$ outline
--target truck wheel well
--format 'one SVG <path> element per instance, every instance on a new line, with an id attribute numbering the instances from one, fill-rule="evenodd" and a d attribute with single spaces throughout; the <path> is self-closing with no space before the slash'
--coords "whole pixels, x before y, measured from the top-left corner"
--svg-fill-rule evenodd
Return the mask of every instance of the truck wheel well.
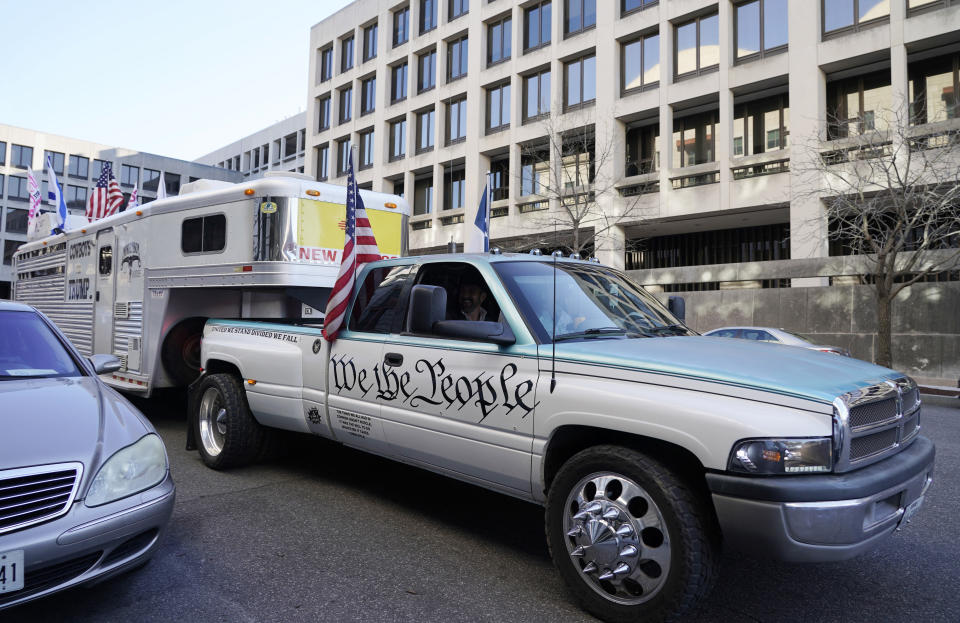
<path id="1" fill-rule="evenodd" d="M 593 446 L 602 445 L 618 445 L 636 450 L 664 464 L 695 488 L 706 492 L 705 469 L 699 459 L 688 450 L 680 446 L 654 438 L 614 430 L 583 426 L 570 425 L 561 427 L 554 432 L 547 445 L 544 461 L 544 494 L 548 491 L 557 473 L 566 461 L 579 452 Z"/>
<path id="2" fill-rule="evenodd" d="M 178 386 L 189 386 L 200 375 L 200 346 L 204 325 L 207 319 L 203 317 L 188 317 L 180 320 L 167 332 L 163 339 L 160 350 L 161 361 L 167 374 Z"/>
<path id="3" fill-rule="evenodd" d="M 231 363 L 219 360 L 209 360 L 204 371 L 207 375 L 221 373 L 230 374 L 242 379 L 243 377 L 238 367 Z"/>

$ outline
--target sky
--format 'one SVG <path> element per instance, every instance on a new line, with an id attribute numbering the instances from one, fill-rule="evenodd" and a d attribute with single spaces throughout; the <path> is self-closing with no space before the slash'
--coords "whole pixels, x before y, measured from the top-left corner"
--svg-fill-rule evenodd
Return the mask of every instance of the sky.
<path id="1" fill-rule="evenodd" d="M 5 60 L 0 82 L 0 123 L 191 161 L 306 109 L 310 27 L 347 4 L 350 0 L 163 0 L 159 2 L 71 0 L 54 0 L 38 3 L 21 0 L 0 0 L 0 57 Z"/>

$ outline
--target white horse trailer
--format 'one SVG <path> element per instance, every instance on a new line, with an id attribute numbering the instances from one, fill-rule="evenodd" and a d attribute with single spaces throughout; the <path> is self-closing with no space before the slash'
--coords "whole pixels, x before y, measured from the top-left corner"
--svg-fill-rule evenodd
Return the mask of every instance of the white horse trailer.
<path id="1" fill-rule="evenodd" d="M 117 355 L 123 364 L 119 372 L 104 376 L 104 381 L 121 390 L 148 396 L 153 389 L 188 385 L 200 372 L 199 356 L 203 325 L 208 318 L 269 319 L 321 322 L 327 299 L 338 273 L 344 238 L 346 188 L 318 182 L 286 172 L 239 184 L 201 180 L 185 185 L 179 196 L 163 199 L 90 223 L 71 221 L 66 232 L 27 241 L 14 253 L 13 299 L 36 306 L 53 320 L 83 354 L 108 353 Z M 384 258 L 406 255 L 409 206 L 402 197 L 361 190 L 361 195 Z"/>

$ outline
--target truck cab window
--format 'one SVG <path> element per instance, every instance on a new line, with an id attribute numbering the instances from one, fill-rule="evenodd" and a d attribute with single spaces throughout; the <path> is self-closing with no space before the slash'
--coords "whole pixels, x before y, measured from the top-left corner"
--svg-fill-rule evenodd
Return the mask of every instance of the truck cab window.
<path id="1" fill-rule="evenodd" d="M 357 289 L 357 293 L 348 326 L 351 331 L 382 333 L 400 332 L 407 292 L 406 284 L 414 266 L 407 265 L 379 268 L 369 271 Z"/>
<path id="2" fill-rule="evenodd" d="M 104 246 L 99 249 L 99 261 L 98 265 L 99 275 L 104 276 L 108 276 L 112 274 L 113 258 L 112 246 Z"/>
<path id="3" fill-rule="evenodd" d="M 183 253 L 213 253 L 222 251 L 225 247 L 226 233 L 226 218 L 222 213 L 197 218 L 185 219 L 182 224 L 181 247 Z"/>
<path id="4" fill-rule="evenodd" d="M 464 263 L 429 263 L 421 267 L 416 283 L 443 287 L 447 293 L 447 303 L 446 320 L 473 320 L 500 321 L 500 308 L 484 278 L 474 266 Z"/>

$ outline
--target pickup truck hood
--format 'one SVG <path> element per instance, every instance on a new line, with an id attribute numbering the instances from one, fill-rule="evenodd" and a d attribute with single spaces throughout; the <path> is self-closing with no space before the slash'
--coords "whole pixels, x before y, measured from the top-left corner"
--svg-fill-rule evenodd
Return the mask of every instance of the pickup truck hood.
<path id="1" fill-rule="evenodd" d="M 128 402 L 104 386 L 95 377 L 74 377 L 70 378 L 7 380 L 0 381 L 0 470 L 55 463 L 78 461 L 85 465 L 85 480 L 89 480 L 102 461 L 127 444 L 137 440 L 150 429 Z"/>
<path id="2" fill-rule="evenodd" d="M 747 387 L 829 403 L 846 392 L 874 384 L 883 379 L 898 378 L 904 376 L 892 370 L 863 361 L 830 353 L 824 353 L 798 347 L 733 339 L 691 336 L 657 338 L 600 338 L 556 344 L 557 359 L 625 368 Z M 550 345 L 540 347 L 541 368 L 550 356 Z"/>

